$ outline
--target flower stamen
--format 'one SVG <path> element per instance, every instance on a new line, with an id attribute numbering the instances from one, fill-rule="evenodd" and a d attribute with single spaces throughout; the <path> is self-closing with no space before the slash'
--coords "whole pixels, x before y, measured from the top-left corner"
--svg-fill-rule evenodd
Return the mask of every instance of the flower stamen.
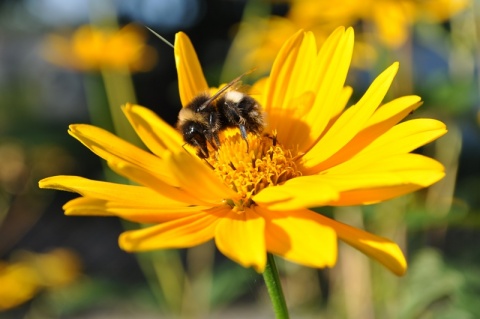
<path id="1" fill-rule="evenodd" d="M 238 133 L 231 136 L 226 135 L 220 146 L 216 152 L 212 152 L 211 156 L 206 160 L 208 164 L 214 167 L 214 171 L 228 186 L 241 195 L 241 200 L 237 201 L 230 199 L 226 199 L 225 203 L 236 210 L 243 211 L 245 207 L 250 207 L 254 202 L 251 197 L 267 187 L 281 184 L 290 179 L 302 175 L 301 171 L 297 168 L 298 151 L 284 148 L 277 140 L 275 132 L 273 137 L 265 135 L 261 136 L 253 135 L 248 136 L 249 141 L 248 146 Z"/>

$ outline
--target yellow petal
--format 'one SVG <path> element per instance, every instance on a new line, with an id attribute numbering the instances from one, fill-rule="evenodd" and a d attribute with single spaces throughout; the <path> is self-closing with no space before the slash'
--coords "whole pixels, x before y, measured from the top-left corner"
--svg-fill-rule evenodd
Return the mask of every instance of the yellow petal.
<path id="1" fill-rule="evenodd" d="M 380 152 L 381 156 L 412 152 L 419 147 L 429 143 L 443 135 L 447 132 L 445 124 L 439 121 L 432 119 L 415 119 L 398 124 L 374 141 L 359 154 L 366 153 Z"/>
<path id="2" fill-rule="evenodd" d="M 214 197 L 214 201 L 210 202 L 203 198 L 201 193 L 197 193 L 196 189 L 191 189 L 183 187 L 173 187 L 147 172 L 136 166 L 125 163 L 118 163 L 113 161 L 108 163 L 109 167 L 118 174 L 126 177 L 130 180 L 147 187 L 166 197 L 191 205 L 216 206 L 213 204 L 218 204 L 218 197 Z M 171 160 L 171 156 L 164 154 L 166 158 L 165 165 L 158 169 L 166 169 L 170 170 L 170 166 L 175 164 L 168 164 Z"/>
<path id="3" fill-rule="evenodd" d="M 353 93 L 353 88 L 349 86 L 345 86 L 340 93 L 339 98 L 338 96 L 338 101 L 335 106 L 334 104 L 332 107 L 331 116 L 332 119 L 338 117 L 339 114 L 343 111 L 351 97 Z"/>
<path id="4" fill-rule="evenodd" d="M 194 206 L 167 206 L 153 205 L 148 202 L 142 202 L 130 203 L 110 201 L 101 199 L 80 197 L 66 203 L 63 207 L 65 211 L 65 215 L 73 216 L 115 216 L 138 223 L 158 223 L 183 218 L 208 209 L 208 207 Z"/>
<path id="5" fill-rule="evenodd" d="M 372 116 L 367 122 L 366 127 L 372 127 L 379 124 L 382 124 L 388 127 L 392 127 L 395 123 L 396 124 L 406 116 L 411 113 L 421 105 L 421 97 L 414 95 L 409 96 L 404 96 L 393 100 L 385 104 L 378 108 Z"/>
<path id="6" fill-rule="evenodd" d="M 419 154 L 402 154 L 386 158 L 378 161 L 373 165 L 369 165 L 361 169 L 362 173 L 366 174 L 373 173 L 373 174 L 385 172 L 390 172 L 399 176 L 406 182 L 420 185 L 424 187 L 427 187 L 434 183 L 444 176 L 444 166 L 436 160 Z"/>
<path id="7" fill-rule="evenodd" d="M 404 185 L 411 185 L 412 190 L 430 186 L 445 176 L 443 165 L 432 159 L 416 154 L 402 154 L 371 162 L 366 162 L 352 171 L 321 172 L 323 174 L 298 177 L 287 181 L 283 185 L 266 188 L 252 198 L 260 206 L 266 206 L 273 210 L 285 211 L 305 207 L 317 207 L 327 205 L 344 205 L 346 199 L 350 205 L 355 205 L 375 202 L 382 198 L 386 193 L 382 192 L 378 194 L 378 200 L 374 192 L 383 187 L 390 189 L 389 196 L 398 196 L 404 194 Z M 360 191 L 364 194 L 367 189 L 371 189 L 368 196 L 363 199 L 357 196 L 350 197 L 351 192 Z M 392 187 L 403 186 L 398 189 L 400 193 L 391 192 Z M 361 201 L 354 203 L 350 202 L 354 198 Z"/>
<path id="8" fill-rule="evenodd" d="M 374 204 L 394 198 L 407 194 L 412 193 L 424 187 L 416 184 L 415 184 L 405 184 L 407 185 L 389 186 L 385 186 L 377 188 L 361 189 L 347 191 L 340 193 L 340 197 L 337 201 L 333 201 L 325 204 L 331 206 L 341 206 L 364 205 Z"/>
<path id="9" fill-rule="evenodd" d="M 290 71 L 294 68 L 299 49 L 304 36 L 304 31 L 300 30 L 285 42 L 278 53 L 273 65 L 266 87 L 266 92 L 262 101 L 262 104 L 268 114 L 272 114 L 274 109 L 285 109 L 285 93 L 289 84 L 289 79 L 288 75 L 293 71 Z M 277 123 L 271 123 L 269 124 L 272 129 L 277 129 Z"/>
<path id="10" fill-rule="evenodd" d="M 328 218 L 320 214 L 315 214 L 315 218 L 318 222 L 335 230 L 337 234 L 338 238 L 372 258 L 381 263 L 395 274 L 400 276 L 404 274 L 407 268 L 407 264 L 404 256 L 397 244 L 387 239 L 344 224 Z"/>
<path id="11" fill-rule="evenodd" d="M 444 168 L 442 164 L 430 158 L 417 154 L 401 154 L 370 162 L 366 162 L 358 166 L 353 170 L 342 170 L 328 171 L 324 172 L 320 175 L 304 177 L 302 178 L 310 178 L 316 180 L 320 183 L 327 183 L 336 189 L 347 190 L 348 185 L 352 189 L 385 186 L 392 186 L 411 183 L 425 187 L 429 186 L 440 179 L 444 174 Z"/>
<path id="12" fill-rule="evenodd" d="M 139 137 L 140 137 L 145 145 L 155 154 L 160 158 L 165 150 L 170 150 L 174 152 L 181 150 L 181 147 L 184 143 L 180 133 L 175 129 L 165 122 L 149 109 L 136 105 L 127 104 L 122 108 L 129 121 Z"/>
<path id="13" fill-rule="evenodd" d="M 251 209 L 247 209 L 243 212 L 239 213 L 235 212 L 231 212 L 221 220 L 217 227 L 215 235 L 215 241 L 219 250 L 226 256 L 244 267 L 252 267 L 258 272 L 263 272 L 266 264 L 266 255 L 265 237 L 264 233 L 265 229 L 265 220 Z"/>
<path id="14" fill-rule="evenodd" d="M 278 55 L 271 72 L 270 80 L 263 102 L 268 115 L 268 131 L 277 130 L 279 140 L 285 145 L 289 146 L 296 145 L 301 150 L 308 148 L 318 137 L 329 121 L 339 110 L 345 106 L 344 83 L 350 62 L 353 45 L 353 30 L 349 29 L 345 32 L 344 28 L 338 28 L 329 38 L 317 56 L 317 48 L 313 34 L 309 32 L 304 33 L 302 38 L 300 33 L 295 34 L 284 46 Z M 337 107 L 329 107 L 333 104 Z"/>
<path id="15" fill-rule="evenodd" d="M 130 203 L 135 204 L 139 202 L 147 202 L 153 205 L 164 206 L 185 206 L 186 204 L 162 195 L 146 187 L 120 184 L 91 180 L 76 176 L 53 176 L 39 181 L 39 187 L 78 193 L 82 196 L 125 203 Z"/>
<path id="16" fill-rule="evenodd" d="M 309 32 L 305 32 L 303 39 L 298 49 L 294 51 L 296 54 L 294 63 L 289 71 L 287 78 L 285 79 L 286 83 L 286 91 L 284 92 L 283 103 L 282 107 L 290 110 L 294 109 L 289 102 L 306 92 L 311 84 L 308 80 L 312 79 L 313 77 L 312 73 L 315 69 L 308 65 L 305 61 L 313 61 L 316 57 L 317 53 L 317 49 L 313 33 Z M 274 107 L 279 107 L 275 103 Z M 299 63 L 300 60 L 304 63 Z M 302 83 L 301 79 L 305 80 Z"/>
<path id="17" fill-rule="evenodd" d="M 87 147 L 93 152 L 107 161 L 126 162 L 145 170 L 154 176 L 173 186 L 178 186 L 174 175 L 167 170 L 159 169 L 164 165 L 160 158 L 133 145 L 121 139 L 110 132 L 94 126 L 82 124 L 70 125 L 69 133 Z"/>
<path id="18" fill-rule="evenodd" d="M 236 199 L 239 195 L 223 183 L 223 181 L 213 173 L 211 169 L 204 164 L 200 159 L 185 152 L 175 154 L 166 153 L 166 161 L 170 171 L 177 179 L 184 190 L 191 192 L 195 192 L 196 196 L 203 199 L 207 202 L 212 203 L 223 204 L 224 199 Z"/>
<path id="19" fill-rule="evenodd" d="M 195 246 L 203 243 L 213 238 L 215 233 L 215 230 L 222 216 L 226 214 L 225 208 L 214 208 L 208 211 L 190 215 L 190 216 L 153 226 L 144 229 L 129 231 L 122 233 L 119 238 L 119 244 L 122 249 L 130 252 L 174 248 L 186 248 Z"/>
<path id="20" fill-rule="evenodd" d="M 348 28 L 345 32 L 343 28 L 337 28 L 322 46 L 315 64 L 319 65 L 318 75 L 313 78 L 314 83 L 313 87 L 316 91 L 317 96 L 311 110 L 307 114 L 305 118 L 306 123 L 310 130 L 310 135 L 315 142 L 321 135 L 331 118 L 335 116 L 342 111 L 348 101 L 347 97 L 351 94 L 351 90 L 344 90 L 344 86 L 345 82 L 352 58 L 354 39 L 353 28 Z M 336 33 L 340 33 L 338 40 L 334 37 Z M 308 145 L 309 149 L 312 146 Z"/>
<path id="21" fill-rule="evenodd" d="M 339 192 L 328 184 L 324 183 L 319 183 L 315 180 L 309 179 L 309 177 L 302 177 L 289 180 L 282 185 L 265 188 L 252 198 L 259 205 L 268 207 L 271 210 L 285 211 L 309 207 L 314 207 L 321 206 L 328 202 L 338 200 L 339 196 Z"/>
<path id="22" fill-rule="evenodd" d="M 373 163 L 380 159 L 402 154 L 408 153 L 438 138 L 447 132 L 445 125 L 439 121 L 431 119 L 415 119 L 398 124 L 366 146 L 359 152 L 355 156 L 344 162 L 328 169 L 330 173 L 357 171 L 359 167 L 364 167 Z"/>
<path id="23" fill-rule="evenodd" d="M 194 48 L 187 35 L 182 32 L 178 32 L 175 37 L 174 50 L 178 79 L 180 99 L 183 106 L 185 106 L 196 97 L 199 93 L 208 92 L 209 87 L 206 81 L 200 64 Z"/>
<path id="24" fill-rule="evenodd" d="M 336 263 L 337 255 L 337 237 L 335 231 L 330 227 L 318 222 L 314 212 L 303 209 L 299 210 L 285 212 L 271 211 L 265 208 L 257 206 L 254 210 L 266 220 L 265 229 L 266 242 L 268 251 L 289 260 L 306 266 L 320 268 L 327 267 L 331 267 Z"/>
<path id="25" fill-rule="evenodd" d="M 367 146 L 378 137 L 386 132 L 412 111 L 420 105 L 420 97 L 416 96 L 406 96 L 394 100 L 380 107 L 367 122 L 361 132 L 358 133 L 349 143 L 327 160 L 312 168 L 308 167 L 305 169 L 305 173 L 310 174 L 315 174 L 343 162 L 348 160 Z"/>
<path id="26" fill-rule="evenodd" d="M 361 130 L 380 104 L 388 90 L 398 69 L 398 63 L 395 63 L 378 76 L 358 103 L 345 111 L 319 141 L 309 150 L 302 159 L 307 167 L 313 167 L 321 163 L 329 158 L 337 152 L 349 142 Z"/>
<path id="27" fill-rule="evenodd" d="M 80 216 L 117 216 L 111 211 L 105 208 L 109 200 L 83 197 L 79 197 L 69 201 L 63 205 L 64 212 L 65 210 L 65 215 Z"/>

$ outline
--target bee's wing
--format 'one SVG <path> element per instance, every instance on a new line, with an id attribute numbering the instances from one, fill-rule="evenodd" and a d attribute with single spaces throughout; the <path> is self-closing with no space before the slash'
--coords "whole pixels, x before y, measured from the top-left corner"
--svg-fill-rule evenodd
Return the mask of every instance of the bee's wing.
<path id="1" fill-rule="evenodd" d="M 198 111 L 202 111 L 216 99 L 224 93 L 225 91 L 233 86 L 236 86 L 244 76 L 254 71 L 254 69 L 244 73 L 231 81 L 224 86 L 220 89 L 212 96 L 206 101 L 198 108 Z"/>

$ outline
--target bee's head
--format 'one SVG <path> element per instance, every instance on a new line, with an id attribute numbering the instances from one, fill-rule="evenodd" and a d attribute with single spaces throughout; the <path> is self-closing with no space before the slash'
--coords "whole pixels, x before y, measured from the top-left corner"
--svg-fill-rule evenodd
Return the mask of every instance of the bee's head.
<path id="1" fill-rule="evenodd" d="M 179 129 L 182 135 L 185 142 L 193 147 L 197 148 L 198 152 L 197 155 L 201 158 L 208 158 L 209 154 L 207 143 L 207 137 L 208 127 L 202 123 L 197 121 L 188 120 L 179 125 Z"/>

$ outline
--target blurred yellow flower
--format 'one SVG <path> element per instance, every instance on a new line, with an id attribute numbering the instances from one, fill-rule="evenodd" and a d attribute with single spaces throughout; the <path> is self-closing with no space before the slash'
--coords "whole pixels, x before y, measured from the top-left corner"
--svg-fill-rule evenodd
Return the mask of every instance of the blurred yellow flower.
<path id="1" fill-rule="evenodd" d="M 52 34 L 45 39 L 42 49 L 42 54 L 47 61 L 62 67 L 85 71 L 98 70 L 102 68 L 111 69 L 130 69 L 130 71 L 148 71 L 154 66 L 157 60 L 156 50 L 146 44 L 146 33 L 144 29 L 131 23 L 118 30 L 103 28 L 99 28 L 89 25 L 80 26 L 70 38 Z"/>
<path id="2" fill-rule="evenodd" d="M 9 263 L 0 261 L 0 310 L 6 310 L 17 306 L 31 299 L 41 290 L 45 288 L 52 289 L 60 287 L 70 283 L 77 278 L 79 271 L 79 262 L 77 256 L 68 250 L 62 249 L 57 249 L 43 255 L 24 251 L 16 253 L 14 260 Z"/>
<path id="3" fill-rule="evenodd" d="M 372 25 L 372 27 L 365 27 L 363 31 L 365 35 L 370 32 L 374 34 L 380 42 L 391 48 L 398 48 L 408 39 L 411 26 L 417 21 L 425 21 L 431 23 L 439 23 L 443 22 L 467 7 L 471 0 L 366 0 L 364 1 L 350 0 L 330 1 L 324 0 L 290 0 L 290 9 L 285 17 L 273 16 L 263 19 L 250 19 L 240 24 L 236 50 L 241 52 L 244 68 L 258 67 L 262 72 L 270 67 L 272 62 L 283 42 L 300 28 L 312 31 L 315 35 L 318 43 L 322 43 L 335 28 L 342 25 L 354 26 L 361 22 Z M 354 55 L 354 65 L 358 67 L 368 67 L 371 61 L 376 60 L 376 53 L 373 47 L 361 38 L 356 40 L 360 45 L 356 47 Z"/>
<path id="4" fill-rule="evenodd" d="M 399 247 L 391 241 L 338 222 L 308 209 L 328 205 L 355 205 L 375 203 L 405 194 L 433 184 L 444 176 L 444 167 L 436 161 L 411 151 L 443 135 L 446 131 L 444 123 L 431 119 L 416 119 L 396 124 L 421 104 L 419 96 L 403 96 L 380 106 L 397 71 L 398 63 L 393 64 L 376 79 L 358 103 L 345 109 L 352 90 L 344 85 L 351 59 L 354 39 L 352 29 L 338 28 L 319 50 L 312 32 L 298 31 L 284 43 L 277 56 L 269 77 L 252 86 L 266 114 L 268 123 L 263 136 L 248 135 L 248 148 L 237 130 L 224 134 L 219 150 L 211 150 L 209 159 L 202 160 L 184 149 L 182 135 L 147 109 L 133 104 L 122 108 L 130 122 L 151 153 L 143 150 L 98 127 L 87 125 L 70 125 L 69 133 L 106 161 L 113 170 L 139 184 L 135 186 L 96 181 L 74 176 L 56 176 L 40 180 L 40 187 L 76 192 L 83 196 L 64 205 L 66 215 L 93 215 L 116 216 L 133 221 L 152 225 L 143 229 L 124 232 L 119 239 L 120 246 L 127 251 L 193 247 L 212 239 L 223 254 L 245 267 L 253 267 L 261 273 L 265 268 L 267 252 L 310 267 L 331 267 L 336 263 L 338 238 L 380 262 L 399 276 L 406 271 L 406 261 Z M 185 33 L 177 33 L 175 51 L 181 101 L 184 106 L 200 93 L 210 90 L 194 49 Z"/>

